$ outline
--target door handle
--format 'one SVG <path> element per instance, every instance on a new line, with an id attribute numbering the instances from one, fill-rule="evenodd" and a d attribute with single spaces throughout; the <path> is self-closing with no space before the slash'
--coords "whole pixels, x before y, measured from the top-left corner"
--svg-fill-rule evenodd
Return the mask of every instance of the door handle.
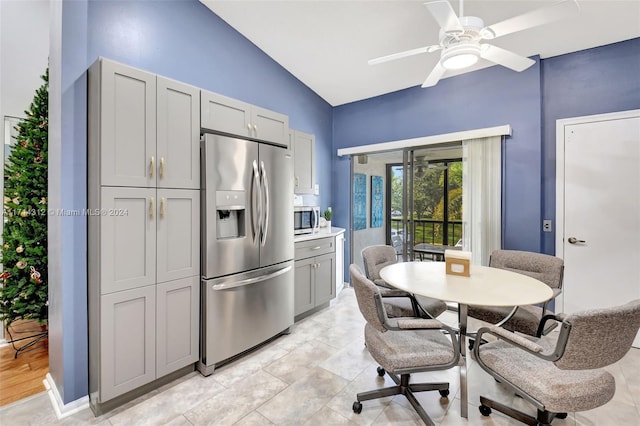
<path id="1" fill-rule="evenodd" d="M 568 240 L 569 243 L 572 244 L 582 244 L 587 242 L 585 240 L 581 240 L 574 237 L 569 237 Z"/>

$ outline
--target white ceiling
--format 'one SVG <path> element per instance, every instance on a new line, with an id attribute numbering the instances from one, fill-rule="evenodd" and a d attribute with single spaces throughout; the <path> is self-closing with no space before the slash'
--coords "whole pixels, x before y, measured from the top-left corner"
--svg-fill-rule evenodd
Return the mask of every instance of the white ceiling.
<path id="1" fill-rule="evenodd" d="M 439 52 L 419 55 L 373 66 L 366 64 L 369 59 L 419 47 L 437 44 L 439 27 L 424 5 L 424 1 L 397 0 L 393 1 L 309 0 L 274 1 L 270 0 L 200 0 L 208 7 L 267 54 L 333 106 L 368 98 L 421 84 L 439 59 Z M 504 36 L 491 43 L 525 56 L 539 55 L 546 58 L 629 39 L 640 37 L 640 0 L 579 0 L 580 12 L 572 18 Z M 481 17 L 487 25 L 551 4 L 557 0 L 465 0 L 464 15 Z M 493 65 L 482 60 L 466 72 Z M 450 0 L 455 12 L 459 13 L 459 0 Z"/>

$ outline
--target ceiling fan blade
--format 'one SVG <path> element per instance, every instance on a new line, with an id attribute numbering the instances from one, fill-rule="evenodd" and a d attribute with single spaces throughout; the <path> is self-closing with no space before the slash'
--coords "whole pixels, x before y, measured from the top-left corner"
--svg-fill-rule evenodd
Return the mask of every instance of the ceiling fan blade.
<path id="1" fill-rule="evenodd" d="M 481 47 L 480 55 L 482 58 L 511 69 L 520 72 L 528 68 L 536 62 L 529 58 L 517 54 L 508 50 L 503 49 L 493 45 L 483 44 Z"/>
<path id="2" fill-rule="evenodd" d="M 552 22 L 570 17 L 580 9 L 576 0 L 563 0 L 552 5 L 538 9 L 516 16 L 495 24 L 485 27 L 481 32 L 483 39 L 492 39 Z"/>
<path id="3" fill-rule="evenodd" d="M 439 60 L 436 65 L 427 78 L 421 87 L 423 88 L 435 86 L 443 75 L 446 70 L 441 64 Z"/>
<path id="4" fill-rule="evenodd" d="M 464 29 L 460 22 L 451 5 L 447 0 L 440 0 L 436 1 L 428 2 L 424 4 L 445 33 L 458 32 L 463 33 Z"/>
<path id="5" fill-rule="evenodd" d="M 368 63 L 369 65 L 373 65 L 402 58 L 424 53 L 429 53 L 440 49 L 441 47 L 437 45 L 432 46 L 428 46 L 414 49 L 393 54 L 369 60 Z"/>

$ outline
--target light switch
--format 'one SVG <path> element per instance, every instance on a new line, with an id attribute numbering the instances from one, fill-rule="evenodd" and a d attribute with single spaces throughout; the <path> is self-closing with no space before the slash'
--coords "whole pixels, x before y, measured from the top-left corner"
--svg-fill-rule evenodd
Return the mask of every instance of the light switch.
<path id="1" fill-rule="evenodd" d="M 314 186 L 314 195 L 319 195 L 319 184 L 316 183 Z"/>

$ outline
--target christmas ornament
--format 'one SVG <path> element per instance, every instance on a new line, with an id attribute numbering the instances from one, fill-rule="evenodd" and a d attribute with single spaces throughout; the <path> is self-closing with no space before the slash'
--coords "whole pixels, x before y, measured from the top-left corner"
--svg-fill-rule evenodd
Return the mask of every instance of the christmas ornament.
<path id="1" fill-rule="evenodd" d="M 28 211 L 24 210 L 23 209 L 20 213 L 20 216 L 24 218 L 28 217 L 29 215 Z"/>
<path id="2" fill-rule="evenodd" d="M 0 274 L 0 279 L 2 279 L 5 285 L 7 284 L 7 280 L 11 275 L 9 271 L 5 271 Z"/>
<path id="3" fill-rule="evenodd" d="M 42 282 L 40 278 L 41 276 L 41 274 L 36 270 L 34 266 L 31 266 L 30 269 L 30 277 L 38 284 L 40 284 Z"/>
<path id="4" fill-rule="evenodd" d="M 22 140 L 21 142 L 20 140 L 20 145 L 23 147 L 27 147 L 28 142 L 26 140 Z"/>
<path id="5" fill-rule="evenodd" d="M 27 265 L 26 261 L 21 260 L 16 263 L 16 267 L 20 269 L 25 269 Z"/>
<path id="6" fill-rule="evenodd" d="M 38 164 L 42 162 L 42 158 L 39 153 L 35 158 L 34 161 L 34 163 Z"/>
<path id="7" fill-rule="evenodd" d="M 8 248 L 10 247 L 8 243 L 6 243 L 2 246 L 6 249 L 10 249 Z"/>
<path id="8" fill-rule="evenodd" d="M 42 197 L 39 203 L 40 204 L 47 204 L 47 200 L 46 197 Z"/>
<path id="9" fill-rule="evenodd" d="M 15 204 L 19 204 L 20 202 L 20 198 L 18 197 L 16 197 L 12 199 L 12 202 Z"/>
<path id="10" fill-rule="evenodd" d="M 16 250 L 17 253 L 22 253 L 24 251 L 24 247 L 21 245 L 17 247 Z"/>

